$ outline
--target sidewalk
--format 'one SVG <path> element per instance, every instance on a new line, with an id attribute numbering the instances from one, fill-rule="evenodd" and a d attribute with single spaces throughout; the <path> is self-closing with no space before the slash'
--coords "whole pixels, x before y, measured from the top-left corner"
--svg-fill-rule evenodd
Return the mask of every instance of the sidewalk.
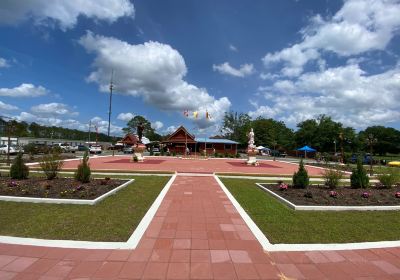
<path id="1" fill-rule="evenodd" d="M 351 251 L 278 252 L 270 254 L 264 251 L 213 177 L 204 177 L 178 176 L 168 192 L 144 236 L 135 250 L 91 250 L 38 247 L 0 244 L 0 279 L 155 279 L 400 279 L 400 248 Z"/>

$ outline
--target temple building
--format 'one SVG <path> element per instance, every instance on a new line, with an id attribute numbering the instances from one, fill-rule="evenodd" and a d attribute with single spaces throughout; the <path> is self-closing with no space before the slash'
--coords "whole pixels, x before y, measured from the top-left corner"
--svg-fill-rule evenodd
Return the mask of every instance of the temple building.
<path id="1" fill-rule="evenodd" d="M 204 153 L 205 150 L 208 156 L 215 153 L 224 154 L 237 155 L 237 145 L 240 143 L 227 139 L 200 138 L 197 138 L 192 134 L 187 131 L 184 126 L 180 126 L 176 131 L 169 136 L 166 140 L 162 142 L 168 148 L 171 153 L 184 154 L 187 146 L 191 153 L 197 152 L 198 153 Z"/>

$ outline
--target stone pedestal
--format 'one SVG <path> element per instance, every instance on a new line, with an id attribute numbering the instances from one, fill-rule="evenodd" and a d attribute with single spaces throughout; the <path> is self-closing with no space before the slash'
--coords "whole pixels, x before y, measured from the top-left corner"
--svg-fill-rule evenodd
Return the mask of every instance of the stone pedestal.
<path id="1" fill-rule="evenodd" d="M 144 160 L 143 153 L 146 149 L 146 146 L 143 144 L 137 144 L 137 145 L 133 147 L 133 151 L 134 151 L 132 160 L 133 162 L 135 157 L 137 158 L 137 162 L 143 162 Z"/>
<path id="2" fill-rule="evenodd" d="M 260 164 L 257 162 L 256 155 L 258 154 L 258 150 L 254 147 L 249 147 L 247 151 L 248 156 L 248 160 L 246 162 L 247 166 L 248 165 L 258 166 Z"/>

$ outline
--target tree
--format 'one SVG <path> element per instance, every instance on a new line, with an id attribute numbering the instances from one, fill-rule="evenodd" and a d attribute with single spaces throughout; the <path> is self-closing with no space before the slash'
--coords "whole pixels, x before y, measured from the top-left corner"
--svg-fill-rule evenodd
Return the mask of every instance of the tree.
<path id="1" fill-rule="evenodd" d="M 367 150 L 367 142 L 368 135 L 374 135 L 377 141 L 372 146 L 374 153 L 378 153 L 380 155 L 384 155 L 387 153 L 392 153 L 396 154 L 400 152 L 400 131 L 393 128 L 381 126 L 370 126 L 372 127 L 367 127 L 364 131 L 360 131 L 359 135 L 360 143 L 365 144 L 361 146 L 364 150 Z"/>
<path id="2" fill-rule="evenodd" d="M 247 143 L 247 133 L 249 132 L 251 125 L 251 119 L 249 115 L 242 113 L 238 114 L 237 112 L 230 111 L 232 112 L 226 112 L 223 120 L 222 131 L 225 135 L 225 137 L 243 144 Z"/>
<path id="3" fill-rule="evenodd" d="M 161 135 L 157 134 L 150 124 L 152 123 L 142 116 L 138 115 L 139 116 L 136 116 L 130 120 L 128 122 L 125 128 L 123 128 L 123 131 L 128 134 L 129 133 L 137 133 L 137 127 L 141 122 L 144 126 L 143 135 L 146 137 L 154 141 L 159 141 L 157 140 L 161 139 Z"/>
<path id="4" fill-rule="evenodd" d="M 292 149 L 294 146 L 294 134 L 292 130 L 286 127 L 286 126 L 282 121 L 278 121 L 271 119 L 266 119 L 260 117 L 250 123 L 253 128 L 255 135 L 255 143 L 258 145 L 265 145 L 272 149 L 279 148 Z"/>
<path id="5" fill-rule="evenodd" d="M 324 115 L 320 115 L 317 119 L 311 119 L 300 122 L 297 126 L 299 129 L 296 131 L 295 136 L 296 142 L 298 146 L 302 146 L 306 145 L 311 146 L 315 148 L 320 152 L 334 152 L 334 140 L 339 145 L 343 144 L 343 148 L 346 150 L 352 150 L 354 145 L 356 144 L 356 135 L 353 128 L 347 127 L 343 127 L 342 123 L 333 121 L 329 116 Z M 343 135 L 343 143 L 340 143 L 339 135 L 341 132 Z"/>

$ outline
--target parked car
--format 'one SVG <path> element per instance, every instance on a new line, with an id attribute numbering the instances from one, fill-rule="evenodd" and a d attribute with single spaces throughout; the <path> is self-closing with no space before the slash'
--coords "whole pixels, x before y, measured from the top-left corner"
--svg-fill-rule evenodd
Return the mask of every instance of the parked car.
<path id="1" fill-rule="evenodd" d="M 3 144 L 1 145 L 0 146 L 0 152 L 1 154 L 5 154 L 9 153 L 10 155 L 13 154 L 17 154 L 19 151 L 16 146 L 10 145 L 9 149 L 8 146 L 8 144 Z"/>
<path id="2" fill-rule="evenodd" d="M 67 143 L 57 143 L 52 146 L 54 147 L 58 147 L 62 150 L 60 151 L 66 153 L 71 151 L 71 146 Z"/>
<path id="3" fill-rule="evenodd" d="M 89 152 L 92 154 L 101 154 L 102 152 L 102 147 L 99 145 L 92 145 L 91 147 L 90 145 Z"/>
<path id="4" fill-rule="evenodd" d="M 378 161 L 373 159 L 373 157 L 369 154 L 360 155 L 356 154 L 352 154 L 351 159 L 350 157 L 350 162 L 354 164 L 355 163 L 357 163 L 358 157 L 361 156 L 362 163 L 365 164 L 371 164 L 371 160 L 373 165 L 374 164 L 378 163 Z"/>
<path id="5" fill-rule="evenodd" d="M 157 147 L 153 147 L 152 150 L 153 155 L 159 155 L 160 153 L 160 149 Z"/>
<path id="6" fill-rule="evenodd" d="M 80 151 L 86 151 L 90 149 L 86 146 L 84 145 L 83 145 L 78 145 L 77 147 L 79 152 Z"/>
<path id="7" fill-rule="evenodd" d="M 132 146 L 126 146 L 123 148 L 123 152 L 124 154 L 133 153 L 133 149 Z"/>

